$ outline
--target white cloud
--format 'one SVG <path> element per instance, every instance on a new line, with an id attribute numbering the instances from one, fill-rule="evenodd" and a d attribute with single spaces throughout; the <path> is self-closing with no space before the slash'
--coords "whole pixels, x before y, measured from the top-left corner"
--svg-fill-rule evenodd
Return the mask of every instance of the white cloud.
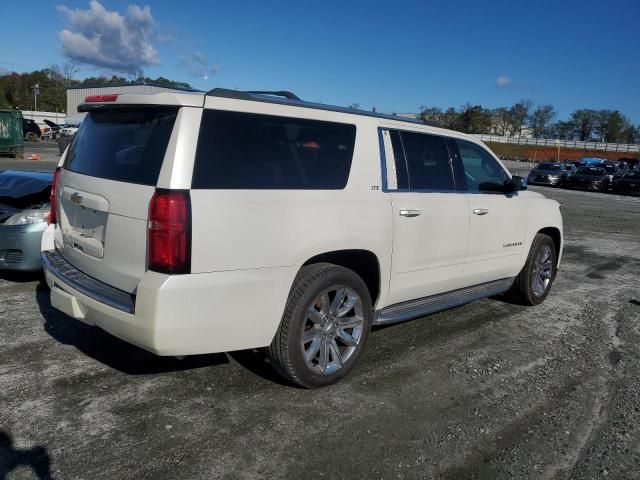
<path id="1" fill-rule="evenodd" d="M 64 55 L 77 62 L 98 67 L 131 74 L 141 68 L 160 63 L 158 55 L 152 44 L 155 37 L 156 25 L 149 6 L 128 5 L 125 15 L 105 9 L 98 0 L 90 0 L 88 10 L 70 9 L 62 4 L 56 8 L 67 19 L 70 29 L 63 29 L 59 34 Z"/>
<path id="2" fill-rule="evenodd" d="M 496 82 L 496 86 L 499 88 L 503 88 L 511 84 L 511 80 L 508 76 L 501 75 L 497 77 Z"/>
<path id="3" fill-rule="evenodd" d="M 179 57 L 178 62 L 180 66 L 186 70 L 189 75 L 207 80 L 212 75 L 216 74 L 219 70 L 218 66 L 211 64 L 203 53 L 197 51 L 190 55 Z"/>

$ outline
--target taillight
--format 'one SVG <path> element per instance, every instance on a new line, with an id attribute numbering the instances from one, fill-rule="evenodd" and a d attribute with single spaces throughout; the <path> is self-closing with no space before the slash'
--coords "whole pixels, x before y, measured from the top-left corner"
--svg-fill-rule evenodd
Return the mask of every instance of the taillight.
<path id="1" fill-rule="evenodd" d="M 95 103 L 110 102 L 115 102 L 117 99 L 119 94 L 105 94 L 101 95 L 94 95 L 85 97 L 85 102 L 88 103 L 92 103 L 97 102 Z"/>
<path id="2" fill-rule="evenodd" d="M 56 204 L 56 186 L 60 168 L 56 168 L 54 172 L 53 177 L 51 188 L 50 197 L 50 210 L 47 219 L 47 224 L 53 224 L 57 223 Z"/>
<path id="3" fill-rule="evenodd" d="M 191 206 L 189 190 L 175 190 L 157 189 L 151 199 L 149 209 L 147 245 L 147 261 L 148 269 L 162 273 L 173 274 L 179 274 L 190 273 L 191 259 Z"/>

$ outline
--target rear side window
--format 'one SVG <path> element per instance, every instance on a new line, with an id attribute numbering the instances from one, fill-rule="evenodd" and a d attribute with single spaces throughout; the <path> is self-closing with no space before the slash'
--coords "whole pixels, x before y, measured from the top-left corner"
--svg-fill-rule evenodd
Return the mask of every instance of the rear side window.
<path id="1" fill-rule="evenodd" d="M 398 181 L 398 189 L 409 188 L 413 190 L 454 190 L 454 184 L 453 171 L 451 166 L 449 153 L 445 138 L 433 135 L 402 131 L 391 133 L 392 144 L 396 163 L 396 169 Z"/>
<path id="2" fill-rule="evenodd" d="M 66 158 L 64 168 L 81 174 L 113 180 L 146 185 L 156 184 L 177 114 L 177 108 L 144 108 L 135 110 L 96 111 L 88 113 L 75 136 Z"/>
<path id="3" fill-rule="evenodd" d="M 352 161 L 356 131 L 355 125 L 275 116 L 211 110 L 204 110 L 198 143 L 192 183 L 193 189 L 341 189 L 346 186 Z"/>

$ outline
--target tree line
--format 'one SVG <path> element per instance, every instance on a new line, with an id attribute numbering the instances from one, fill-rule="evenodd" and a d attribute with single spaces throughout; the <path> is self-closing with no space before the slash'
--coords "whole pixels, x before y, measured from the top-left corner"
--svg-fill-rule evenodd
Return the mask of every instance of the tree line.
<path id="1" fill-rule="evenodd" d="M 74 78 L 78 71 L 77 65 L 69 62 L 60 65 L 55 64 L 43 69 L 25 73 L 10 72 L 0 75 L 0 108 L 17 108 L 23 110 L 34 110 L 34 104 L 33 86 L 39 83 L 39 94 L 37 98 L 37 109 L 41 111 L 64 112 L 66 108 L 66 88 L 72 88 L 93 87 L 109 85 L 124 85 L 136 83 L 152 83 L 174 88 L 192 89 L 191 85 L 184 82 L 177 82 L 161 77 L 155 79 L 144 76 L 143 72 L 139 71 L 129 79 L 115 75 L 110 76 L 88 77 L 81 81 Z"/>
<path id="2" fill-rule="evenodd" d="M 557 112 L 552 105 L 535 105 L 531 100 L 523 99 L 511 106 L 492 109 L 468 103 L 458 109 L 450 108 L 445 110 L 435 107 L 421 107 L 419 117 L 423 121 L 436 123 L 446 128 L 468 133 L 507 136 L 521 136 L 525 134 L 538 138 L 555 138 L 567 140 L 592 141 L 612 143 L 636 143 L 640 141 L 640 126 L 634 126 L 627 117 L 617 110 L 609 110 L 579 109 L 574 111 L 566 121 L 556 120 Z"/>

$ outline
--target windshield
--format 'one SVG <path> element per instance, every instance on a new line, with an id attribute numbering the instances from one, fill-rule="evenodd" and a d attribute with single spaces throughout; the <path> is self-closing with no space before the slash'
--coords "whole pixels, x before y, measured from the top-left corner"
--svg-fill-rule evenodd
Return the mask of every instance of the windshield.
<path id="1" fill-rule="evenodd" d="M 177 114 L 177 108 L 146 108 L 90 112 L 83 121 L 68 152 L 64 168 L 81 174 L 113 180 L 146 185 L 156 185 L 169 140 Z"/>
<path id="2" fill-rule="evenodd" d="M 576 173 L 580 175 L 599 176 L 603 176 L 605 173 L 603 169 L 602 168 L 586 167 L 579 167 Z"/>
<path id="3" fill-rule="evenodd" d="M 560 171 L 561 169 L 562 168 L 558 165 L 550 164 L 541 164 L 536 168 L 539 170 L 556 171 Z"/>
<path id="4" fill-rule="evenodd" d="M 607 173 L 615 174 L 616 173 L 616 169 L 614 165 L 605 165 L 604 168 L 605 169 Z"/>

